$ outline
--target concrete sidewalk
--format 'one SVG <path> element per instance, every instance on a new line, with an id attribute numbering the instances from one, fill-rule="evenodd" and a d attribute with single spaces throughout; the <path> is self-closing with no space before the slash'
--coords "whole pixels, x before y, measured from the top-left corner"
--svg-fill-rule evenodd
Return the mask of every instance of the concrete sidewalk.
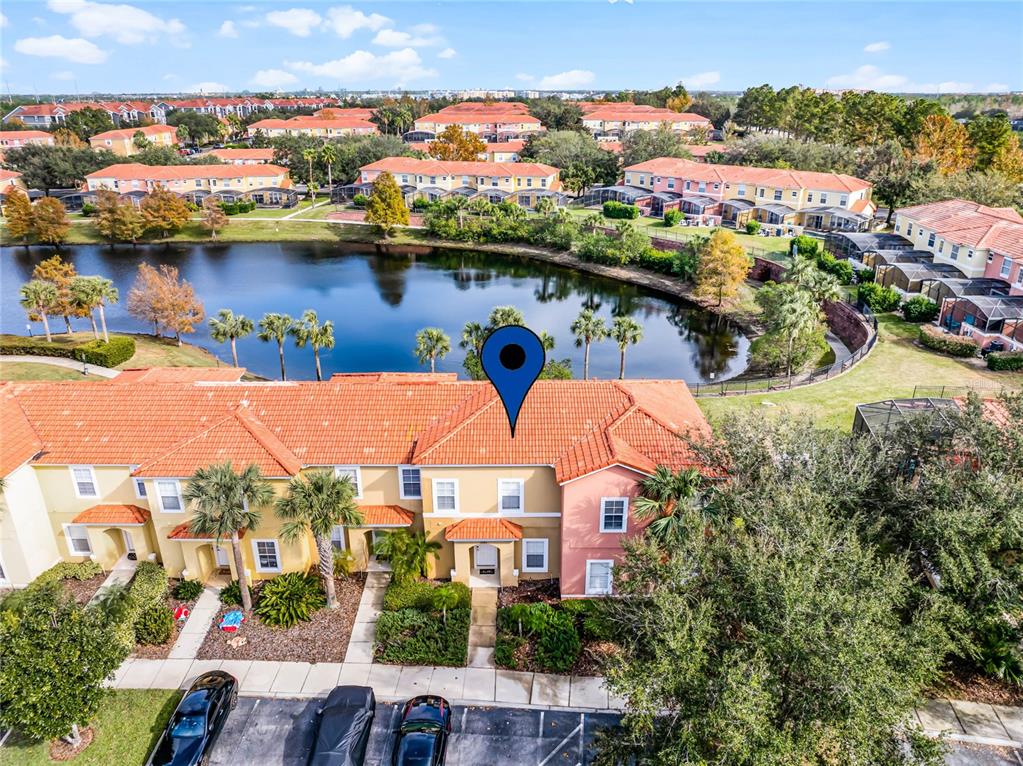
<path id="1" fill-rule="evenodd" d="M 1013 747 L 1023 747 L 1023 708 L 995 705 L 957 700 L 930 700 L 916 711 L 919 720 L 924 729 L 930 733 L 942 733 L 954 740 L 979 744 Z"/>
<path id="2" fill-rule="evenodd" d="M 33 363 L 61 367 L 95 376 L 107 378 L 113 378 L 120 374 L 119 370 L 84 363 L 71 358 L 31 355 L 0 355 L 0 361 L 6 362 Z"/>

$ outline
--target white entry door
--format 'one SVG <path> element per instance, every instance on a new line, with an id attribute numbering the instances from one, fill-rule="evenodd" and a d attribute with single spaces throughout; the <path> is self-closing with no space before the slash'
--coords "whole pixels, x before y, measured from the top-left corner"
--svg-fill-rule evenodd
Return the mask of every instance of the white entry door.
<path id="1" fill-rule="evenodd" d="M 122 533 L 126 551 L 128 554 L 135 553 L 135 549 L 132 537 L 130 533 L 126 530 L 122 530 Z"/>
<path id="2" fill-rule="evenodd" d="M 475 561 L 477 574 L 483 575 L 490 574 L 496 574 L 498 563 L 498 550 L 495 546 L 487 544 L 476 545 L 476 550 Z"/>
<path id="3" fill-rule="evenodd" d="M 228 553 L 225 548 L 218 546 L 214 546 L 215 559 L 216 563 L 219 568 L 229 568 L 229 564 Z"/>

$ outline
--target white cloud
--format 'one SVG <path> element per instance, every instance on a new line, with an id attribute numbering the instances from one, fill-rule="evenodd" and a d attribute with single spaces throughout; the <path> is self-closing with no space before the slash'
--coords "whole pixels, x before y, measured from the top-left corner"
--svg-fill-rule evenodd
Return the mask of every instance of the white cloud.
<path id="1" fill-rule="evenodd" d="M 288 30 L 291 34 L 302 37 L 307 37 L 315 27 L 319 26 L 322 21 L 320 14 L 310 9 L 294 8 L 284 11 L 274 11 L 267 13 L 265 19 L 269 24 Z"/>
<path id="2" fill-rule="evenodd" d="M 437 76 L 437 71 L 424 66 L 419 54 L 411 47 L 380 56 L 364 50 L 358 50 L 344 57 L 319 64 L 305 61 L 285 62 L 285 66 L 292 70 L 341 81 L 345 85 L 368 81 L 385 80 L 400 86 L 410 81 Z"/>
<path id="3" fill-rule="evenodd" d="M 328 20 L 327 25 L 332 28 L 339 37 L 347 39 L 355 32 L 361 29 L 366 29 L 372 31 L 377 31 L 392 24 L 392 20 L 385 16 L 375 13 L 366 14 L 347 5 L 330 8 L 327 12 Z"/>
<path id="4" fill-rule="evenodd" d="M 84 64 L 96 64 L 101 63 L 107 59 L 108 53 L 89 41 L 81 38 L 66 38 L 60 35 L 53 35 L 48 37 L 26 38 L 15 41 L 14 49 L 18 52 L 27 55 L 46 57 L 61 58 L 72 62 Z"/>
<path id="5" fill-rule="evenodd" d="M 993 93 L 1005 93 L 1009 92 L 1009 85 L 1004 83 L 988 83 L 983 89 L 984 92 Z"/>
<path id="6" fill-rule="evenodd" d="M 0 57 L 0 71 L 1 71 L 7 67 L 8 62 L 1 56 Z"/>
<path id="7" fill-rule="evenodd" d="M 220 27 L 217 34 L 218 36 L 226 38 L 238 38 L 238 32 L 232 20 L 225 20 Z"/>
<path id="8" fill-rule="evenodd" d="M 545 76 L 539 81 L 538 88 L 542 90 L 563 90 L 580 88 L 590 84 L 594 81 L 595 77 L 593 71 L 575 69 L 552 75 Z"/>
<path id="9" fill-rule="evenodd" d="M 257 71 L 250 81 L 251 84 L 260 88 L 271 89 L 275 89 L 298 82 L 298 78 L 292 73 L 279 69 L 266 69 Z"/>
<path id="10" fill-rule="evenodd" d="M 840 88 L 889 91 L 896 90 L 908 91 L 909 80 L 906 76 L 894 74 L 887 74 L 877 67 L 872 65 L 863 65 L 850 73 L 833 76 L 826 81 L 827 86 L 834 88 Z"/>
<path id="11" fill-rule="evenodd" d="M 4 28 L 8 26 L 8 20 L 6 16 L 2 13 L 0 13 L 0 28 Z"/>
<path id="12" fill-rule="evenodd" d="M 158 39 L 162 34 L 177 38 L 185 32 L 185 25 L 177 19 L 164 19 L 131 5 L 98 3 L 90 0 L 48 0 L 48 8 L 53 12 L 70 16 L 69 22 L 86 38 L 109 36 L 123 44 L 137 44 Z"/>
<path id="13" fill-rule="evenodd" d="M 878 41 L 866 45 L 863 50 L 867 53 L 880 53 L 889 50 L 891 46 L 889 42 L 885 41 Z"/>
<path id="14" fill-rule="evenodd" d="M 443 38 L 435 34 L 431 25 L 420 25 L 429 28 L 427 32 L 413 33 L 391 29 L 381 29 L 371 42 L 386 47 L 431 47 L 443 44 Z"/>
<path id="15" fill-rule="evenodd" d="M 438 58 L 445 59 L 451 59 L 457 57 L 457 52 L 452 48 L 448 47 L 438 53 Z"/>
<path id="16" fill-rule="evenodd" d="M 720 72 L 716 71 L 708 71 L 699 73 L 680 79 L 686 88 L 693 89 L 705 88 L 717 84 L 721 78 Z"/>
<path id="17" fill-rule="evenodd" d="M 228 91 L 230 89 L 224 84 L 213 81 L 206 81 L 191 85 L 185 89 L 186 92 L 195 93 L 219 93 Z"/>
<path id="18" fill-rule="evenodd" d="M 58 71 L 51 74 L 50 77 L 55 80 L 65 81 L 69 81 L 73 80 L 75 76 L 74 72 L 67 70 Z"/>

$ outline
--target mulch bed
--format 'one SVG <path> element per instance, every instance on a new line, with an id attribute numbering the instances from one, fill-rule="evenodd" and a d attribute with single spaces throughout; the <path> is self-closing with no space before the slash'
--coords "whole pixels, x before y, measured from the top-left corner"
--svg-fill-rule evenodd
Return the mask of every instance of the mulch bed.
<path id="1" fill-rule="evenodd" d="M 520 603 L 547 603 L 554 606 L 560 603 L 560 584 L 558 578 L 542 580 L 522 580 L 518 586 L 500 588 L 498 596 L 498 608 L 503 608 Z"/>
<path id="2" fill-rule="evenodd" d="M 534 658 L 534 645 L 528 638 L 526 642 L 515 653 L 517 667 L 513 669 L 520 671 L 569 676 L 603 676 L 603 666 L 606 660 L 618 652 L 620 648 L 612 642 L 604 641 L 583 641 L 582 649 L 577 660 L 569 670 L 560 673 L 541 667 Z"/>
<path id="3" fill-rule="evenodd" d="M 93 741 L 95 734 L 94 729 L 90 727 L 79 728 L 81 741 L 77 747 L 73 746 L 64 740 L 60 739 L 56 739 L 51 742 L 49 752 L 51 760 L 56 761 L 68 761 L 73 759 L 89 746 Z"/>
<path id="4" fill-rule="evenodd" d="M 340 608 L 335 610 L 321 609 L 307 622 L 302 622 L 289 629 L 272 628 L 261 623 L 258 615 L 250 614 L 237 633 L 225 633 L 217 627 L 221 616 L 239 607 L 235 606 L 223 607 L 219 612 L 197 655 L 198 659 L 223 659 L 318 662 L 342 662 L 345 656 L 365 582 L 365 573 L 356 573 L 347 578 L 337 578 L 335 582 Z M 237 636 L 247 639 L 243 645 L 235 647 L 228 643 Z"/>
<path id="5" fill-rule="evenodd" d="M 990 704 L 1012 706 L 1023 706 L 1023 688 L 984 674 L 977 673 L 967 668 L 953 667 L 941 683 L 928 692 L 928 696 L 932 696 Z"/>
<path id="6" fill-rule="evenodd" d="M 86 580 L 66 579 L 61 581 L 65 588 L 73 597 L 78 604 L 84 605 L 93 597 L 107 577 L 109 573 L 102 573 Z"/>

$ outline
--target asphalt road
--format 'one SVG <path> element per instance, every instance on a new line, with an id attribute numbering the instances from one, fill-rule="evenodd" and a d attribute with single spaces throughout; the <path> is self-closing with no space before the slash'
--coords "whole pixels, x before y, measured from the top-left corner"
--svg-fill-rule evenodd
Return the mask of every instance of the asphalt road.
<path id="1" fill-rule="evenodd" d="M 447 752 L 446 766 L 585 766 L 593 761 L 593 740 L 598 729 L 616 724 L 618 716 L 611 714 L 575 713 L 492 707 L 470 707 L 454 706 L 452 733 Z M 304 766 L 311 746 L 318 701 L 269 699 L 241 697 L 212 753 L 211 766 Z M 398 705 L 378 703 L 365 766 L 390 766 L 399 713 Z M 1023 766 L 1023 752 L 959 744 L 947 758 L 948 766 Z"/>

